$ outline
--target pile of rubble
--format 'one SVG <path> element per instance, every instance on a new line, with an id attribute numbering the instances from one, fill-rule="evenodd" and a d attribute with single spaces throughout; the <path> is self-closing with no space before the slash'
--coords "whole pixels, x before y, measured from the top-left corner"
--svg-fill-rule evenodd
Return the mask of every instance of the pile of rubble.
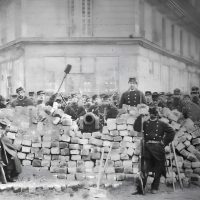
<path id="1" fill-rule="evenodd" d="M 140 150 L 140 137 L 137 137 L 138 133 L 133 130 L 133 125 L 135 118 L 127 115 L 126 118 L 110 119 L 107 120 L 107 126 L 104 126 L 102 133 L 98 132 L 88 133 L 81 133 L 78 129 L 77 125 L 70 120 L 69 117 L 64 114 L 62 110 L 54 110 L 50 107 L 46 107 L 42 109 L 33 108 L 33 107 L 31 108 L 16 108 L 7 118 L 10 118 L 11 125 L 7 135 L 18 148 L 18 156 L 24 166 L 31 166 L 49 170 L 53 173 L 56 173 L 58 178 L 72 180 L 96 179 L 99 170 L 102 148 L 104 148 L 104 164 L 112 142 L 112 149 L 103 178 L 101 179 L 114 180 L 122 180 L 136 177 L 133 175 L 138 173 L 138 166 Z M 11 113 L 10 111 L 6 113 Z"/>
<path id="2" fill-rule="evenodd" d="M 173 152 L 172 146 L 170 146 L 166 147 L 166 156 L 167 164 L 168 168 L 167 181 L 172 183 L 172 179 L 174 179 L 174 181 L 178 181 L 180 176 L 180 177 L 185 185 L 188 185 L 188 183 L 192 182 L 197 184 L 200 185 L 200 131 L 200 127 L 194 124 L 194 122 L 190 119 L 189 118 L 182 121 L 178 123 L 178 119 L 180 118 L 180 114 L 176 111 L 172 111 L 172 112 L 165 108 L 163 111 L 163 116 L 162 120 L 168 123 L 170 122 L 171 127 L 176 131 L 176 134 L 173 143 L 175 147 L 176 151 L 177 163 L 176 165 L 175 158 L 175 156 Z M 180 171 L 180 175 L 179 175 L 178 174 L 177 169 L 177 165 L 178 167 Z"/>
<path id="3" fill-rule="evenodd" d="M 9 137 L 18 150 L 18 156 L 24 166 L 32 166 L 38 169 L 46 169 L 55 174 L 59 179 L 78 180 L 85 180 L 96 179 L 98 175 L 103 147 L 104 149 L 104 157 L 103 162 L 105 163 L 111 145 L 112 143 L 112 150 L 104 173 L 102 179 L 109 181 L 115 180 L 120 181 L 128 179 L 134 179 L 137 175 L 139 171 L 139 158 L 141 150 L 141 138 L 139 133 L 133 130 L 133 125 L 135 120 L 139 113 L 134 109 L 128 114 L 122 114 L 120 118 L 107 120 L 107 126 L 104 126 L 102 132 L 84 133 L 80 132 L 76 123 L 72 121 L 68 115 L 64 114 L 62 110 L 55 110 L 50 106 L 34 108 L 36 107 L 8 109 L 1 110 L 0 114 L 0 118 L 5 118 L 12 123 L 7 133 L 7 137 Z M 160 111 L 162 118 L 160 119 L 170 124 L 176 131 L 176 135 L 174 141 L 178 162 L 178 166 L 180 170 L 180 177 L 183 181 L 188 183 L 191 181 L 200 184 L 200 131 L 191 120 L 188 119 L 179 124 L 180 113 L 176 111 L 170 111 L 165 108 Z M 170 147 L 166 147 L 166 153 L 168 172 L 166 182 L 178 181 L 178 177 L 176 165 L 173 154 Z"/>

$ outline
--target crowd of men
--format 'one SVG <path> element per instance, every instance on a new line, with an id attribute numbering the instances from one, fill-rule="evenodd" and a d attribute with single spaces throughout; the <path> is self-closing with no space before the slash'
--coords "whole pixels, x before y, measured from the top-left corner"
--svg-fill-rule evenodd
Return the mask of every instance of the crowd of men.
<path id="1" fill-rule="evenodd" d="M 199 87 L 192 87 L 190 94 L 183 94 L 180 89 L 174 89 L 173 93 L 155 92 L 147 91 L 144 93 L 137 89 L 138 85 L 137 81 L 135 77 L 130 77 L 128 81 L 130 87 L 120 96 L 116 91 L 113 95 L 104 94 L 89 96 L 79 94 L 79 93 L 66 96 L 57 93 L 49 96 L 43 91 L 38 91 L 35 96 L 31 91 L 27 97 L 25 91 L 22 87 L 16 89 L 16 95 L 13 95 L 11 100 L 6 100 L 0 95 L 0 108 L 23 106 L 51 106 L 56 109 L 61 109 L 74 120 L 78 122 L 84 116 L 88 113 L 92 113 L 99 118 L 100 129 L 105 125 L 108 118 L 115 118 L 124 112 L 124 105 L 129 108 L 138 106 L 138 104 L 145 104 L 149 106 L 149 118 L 145 119 L 143 116 L 139 116 L 135 121 L 134 128 L 136 131 L 144 133 L 144 158 L 147 168 L 145 169 L 147 176 L 144 176 L 138 187 L 137 193 L 143 193 L 149 171 L 154 172 L 154 180 L 152 184 L 152 193 L 156 193 L 158 190 L 161 175 L 165 175 L 165 161 L 164 148 L 173 140 L 175 133 L 173 129 L 167 124 L 159 120 L 158 107 L 168 107 L 171 111 L 175 109 L 182 113 L 183 118 L 190 118 L 195 122 L 200 121 L 200 104 Z"/>

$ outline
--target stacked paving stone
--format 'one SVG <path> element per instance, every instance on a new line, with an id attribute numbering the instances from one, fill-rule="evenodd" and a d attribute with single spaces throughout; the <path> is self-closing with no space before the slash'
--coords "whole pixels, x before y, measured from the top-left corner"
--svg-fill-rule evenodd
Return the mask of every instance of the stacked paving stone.
<path id="1" fill-rule="evenodd" d="M 175 113 L 166 111 L 171 114 L 166 114 L 165 112 L 164 118 L 160 119 L 168 123 L 170 123 L 171 127 L 176 131 L 176 134 L 173 142 L 175 147 L 176 155 L 178 163 L 177 164 L 180 171 L 180 177 L 185 185 L 188 185 L 189 181 L 194 182 L 200 185 L 200 151 L 200 131 L 199 127 L 194 124 L 189 118 L 185 120 L 180 124 L 177 121 L 179 117 L 179 115 L 177 111 L 175 111 Z M 172 146 L 168 147 L 166 147 L 166 163 L 168 167 L 167 182 L 172 183 L 172 177 L 176 182 L 178 179 L 177 167 L 172 149 Z"/>
<path id="2" fill-rule="evenodd" d="M 96 179 L 99 171 L 100 161 L 102 150 L 104 147 L 104 164 L 112 143 L 113 148 L 104 173 L 102 179 L 111 181 L 115 180 L 119 181 L 136 177 L 139 170 L 139 159 L 141 146 L 140 145 L 141 139 L 138 132 L 133 131 L 133 125 L 137 115 L 130 114 L 123 114 L 120 118 L 107 120 L 107 126 L 104 126 L 102 132 L 82 133 L 78 130 L 77 125 L 72 122 L 69 116 L 65 115 L 62 110 L 55 110 L 50 107 L 45 107 L 43 112 L 39 112 L 39 118 L 32 113 L 38 113 L 33 110 L 30 118 L 33 121 L 29 125 L 29 131 L 23 132 L 12 125 L 6 135 L 11 139 L 18 149 L 18 156 L 24 166 L 32 165 L 34 167 L 47 169 L 56 174 L 57 178 L 72 180 Z M 186 183 L 190 180 L 199 184 L 200 182 L 200 132 L 194 124 L 188 119 L 182 125 L 177 122 L 180 113 L 175 111 L 171 112 L 165 109 L 161 111 L 162 120 L 170 124 L 176 131 L 176 135 L 174 141 L 181 177 Z M 168 170 L 166 182 L 172 183 L 172 176 L 175 182 L 178 179 L 177 171 L 173 154 L 169 147 L 166 147 L 166 154 Z M 173 170 L 171 169 L 171 158 Z M 35 123 L 35 128 L 31 126 Z M 48 116 L 44 115 L 48 112 Z M 47 121 L 43 119 L 48 119 Z"/>
<path id="3" fill-rule="evenodd" d="M 50 122 L 57 128 L 48 130 L 48 125 L 46 129 L 43 122 L 34 119 L 38 118 L 33 115 L 30 117 L 36 126 L 36 130 L 31 130 L 22 135 L 17 128 L 11 127 L 7 135 L 18 148 L 18 156 L 21 161 L 23 166 L 27 166 L 31 165 L 34 167 L 47 169 L 56 174 L 58 178 L 63 179 L 73 180 L 96 179 L 99 171 L 100 161 L 103 148 L 104 150 L 104 164 L 107 157 L 112 142 L 112 150 L 104 173 L 102 179 L 111 180 L 120 180 L 134 178 L 139 169 L 138 166 L 140 151 L 140 143 L 141 139 L 138 135 L 138 133 L 133 130 L 133 125 L 135 120 L 134 116 L 126 115 L 122 118 L 114 119 L 107 119 L 107 126 L 104 126 L 102 132 L 85 133 L 81 133 L 68 117 L 64 114 L 62 110 L 54 110 L 50 107 L 44 109 L 52 118 Z M 43 114 L 43 118 L 48 118 Z"/>

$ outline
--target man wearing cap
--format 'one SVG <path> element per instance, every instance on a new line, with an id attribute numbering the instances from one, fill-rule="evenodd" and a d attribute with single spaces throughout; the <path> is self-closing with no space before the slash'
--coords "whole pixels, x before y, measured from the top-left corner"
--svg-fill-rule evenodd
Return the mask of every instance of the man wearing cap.
<path id="1" fill-rule="evenodd" d="M 166 104 L 167 108 L 169 108 L 171 111 L 173 108 L 173 96 L 172 98 L 173 94 L 169 92 L 166 94 L 166 102 L 167 100 Z"/>
<path id="2" fill-rule="evenodd" d="M 45 92 L 42 90 L 38 91 L 37 92 L 37 103 L 35 104 L 40 105 L 46 106 L 45 105 Z"/>
<path id="3" fill-rule="evenodd" d="M 146 100 L 144 94 L 140 91 L 137 89 L 137 81 L 135 77 L 130 77 L 128 82 L 130 86 L 128 90 L 122 94 L 119 105 L 119 108 L 122 108 L 123 106 L 123 104 L 136 107 L 137 105 L 142 103 L 145 104 L 146 104 Z"/>
<path id="4" fill-rule="evenodd" d="M 147 105 L 150 106 L 152 104 L 153 100 L 152 99 L 152 95 L 151 91 L 145 91 L 145 96 Z"/>
<path id="5" fill-rule="evenodd" d="M 200 105 L 199 92 L 199 88 L 195 86 L 194 85 L 191 89 L 191 96 L 192 102 L 198 105 L 199 107 Z"/>
<path id="6" fill-rule="evenodd" d="M 184 117 L 184 118 L 188 119 L 186 118 L 190 118 L 193 122 L 197 122 L 200 121 L 200 107 L 196 104 L 192 102 L 189 94 L 185 94 L 184 96 L 183 94 L 182 106 L 182 110 L 181 110 Z"/>
<path id="7" fill-rule="evenodd" d="M 172 106 L 172 110 L 177 109 L 180 113 L 182 109 L 181 94 L 181 90 L 177 88 L 175 90 L 174 88 L 173 101 Z"/>
<path id="8" fill-rule="evenodd" d="M 18 95 L 16 100 L 14 100 L 11 104 L 12 107 L 21 106 L 23 107 L 30 106 L 34 105 L 33 101 L 26 96 L 25 95 L 25 90 L 21 87 L 17 88 L 16 91 L 17 95 Z"/>
<path id="9" fill-rule="evenodd" d="M 144 136 L 143 137 L 144 141 L 143 152 L 142 157 L 145 164 L 141 163 L 141 166 L 143 166 L 142 172 L 144 177 L 142 177 L 143 185 L 143 189 L 145 188 L 149 172 L 153 172 L 154 174 L 154 179 L 151 185 L 151 192 L 154 194 L 158 192 L 161 175 L 166 176 L 165 159 L 165 146 L 166 146 L 171 142 L 172 142 L 175 135 L 175 131 L 166 123 L 158 119 L 158 112 L 156 107 L 150 107 L 149 110 L 150 118 L 145 120 L 144 121 L 144 117 L 140 116 L 137 118 L 134 124 L 134 130 L 140 132 L 142 131 Z M 142 191 L 141 184 L 137 184 L 137 192 L 133 194 L 140 194 L 144 193 Z M 142 128 L 143 126 L 143 130 L 141 130 Z"/>

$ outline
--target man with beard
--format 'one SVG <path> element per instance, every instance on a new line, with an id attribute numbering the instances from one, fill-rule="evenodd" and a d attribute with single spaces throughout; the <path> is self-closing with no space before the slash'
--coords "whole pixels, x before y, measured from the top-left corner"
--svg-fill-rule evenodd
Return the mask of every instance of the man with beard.
<path id="1" fill-rule="evenodd" d="M 137 81 L 135 77 L 130 77 L 128 82 L 129 84 L 129 89 L 125 92 L 122 94 L 119 105 L 120 110 L 123 106 L 123 104 L 130 106 L 132 106 L 136 107 L 137 105 L 143 103 L 141 104 L 146 104 L 146 100 L 144 94 L 140 91 L 137 89 Z"/>
<path id="2" fill-rule="evenodd" d="M 172 110 L 177 109 L 180 113 L 182 109 L 181 97 L 181 93 L 180 89 L 176 88 L 175 90 L 174 88 L 173 101 L 172 106 Z"/>
<path id="3" fill-rule="evenodd" d="M 133 194 L 141 194 L 143 193 L 143 189 L 145 188 L 149 172 L 153 172 L 154 174 L 154 179 L 151 185 L 151 192 L 154 194 L 158 192 L 159 187 L 160 179 L 162 175 L 166 177 L 165 158 L 165 146 L 167 146 L 171 141 L 172 143 L 175 133 L 175 131 L 167 124 L 163 122 L 158 119 L 158 112 L 156 108 L 157 107 L 150 107 L 149 109 L 150 119 L 144 121 L 144 117 L 143 116 L 139 116 L 136 120 L 134 124 L 134 130 L 139 132 L 143 131 L 143 135 L 144 145 L 142 154 L 144 165 L 142 165 L 144 168 L 143 167 L 142 188 L 140 184 L 137 185 L 137 192 Z"/>
<path id="4" fill-rule="evenodd" d="M 34 105 L 33 101 L 26 96 L 25 95 L 25 90 L 21 87 L 17 88 L 16 91 L 17 95 L 18 95 L 16 100 L 14 100 L 11 104 L 12 107 L 21 106 L 23 107 L 30 106 Z"/>

